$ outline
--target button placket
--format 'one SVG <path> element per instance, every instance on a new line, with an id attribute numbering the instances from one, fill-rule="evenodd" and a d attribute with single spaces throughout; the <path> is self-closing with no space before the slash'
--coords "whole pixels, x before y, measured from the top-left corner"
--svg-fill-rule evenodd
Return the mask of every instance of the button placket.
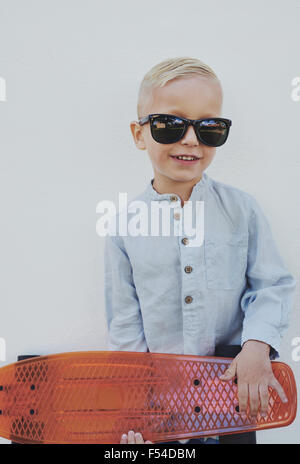
<path id="1" fill-rule="evenodd" d="M 175 201 L 170 203 L 172 204 L 170 205 L 173 210 L 173 217 L 174 223 L 173 221 L 174 227 L 174 232 L 175 236 L 180 237 L 182 233 L 182 218 L 181 209 L 179 205 L 179 201 L 176 196 L 172 197 L 177 200 Z"/>
<path id="2" fill-rule="evenodd" d="M 179 206 L 179 198 L 175 195 L 171 195 L 169 198 L 170 202 L 174 204 L 171 205 L 172 209 L 173 207 L 174 213 L 173 215 L 174 219 L 179 220 L 181 217 L 181 209 Z"/>
<path id="3" fill-rule="evenodd" d="M 179 205 L 174 207 L 174 214 L 173 216 L 176 221 L 178 221 L 178 226 L 183 219 L 183 210 L 180 206 L 180 203 L 178 199 Z M 189 288 L 186 289 L 186 292 L 193 291 L 193 282 L 189 280 L 185 281 L 185 279 L 183 276 L 183 287 L 185 287 L 185 283 Z M 188 247 L 186 246 L 189 244 L 189 240 L 186 236 L 180 239 L 183 246 L 187 248 L 184 249 L 183 254 L 188 253 Z M 185 295 L 184 300 L 185 304 L 188 305 L 192 303 L 194 298 L 190 295 Z M 187 264 L 184 268 L 185 274 L 189 274 L 193 271 L 193 267 Z M 170 200 L 175 202 L 175 195 L 173 200 Z M 184 313 L 184 318 L 186 317 Z M 187 283 L 190 282 L 190 285 Z M 185 278 L 189 279 L 188 277 Z"/>
<path id="4" fill-rule="evenodd" d="M 192 266 L 188 266 L 190 265 L 186 266 L 185 267 L 184 269 L 186 273 L 191 273 L 193 269 Z"/>
<path id="5" fill-rule="evenodd" d="M 188 288 L 184 289 L 188 292 L 193 290 L 192 285 L 193 287 L 193 282 L 189 280 L 184 280 L 186 279 L 190 279 L 190 277 L 183 277 L 183 287 L 185 287 L 185 283 L 186 283 L 186 287 Z M 185 303 L 188 304 L 192 303 L 193 301 L 193 297 L 190 295 L 186 295 L 184 299 Z M 189 274 L 191 273 L 193 269 L 192 266 L 185 266 L 184 268 L 185 274 Z M 187 283 L 190 282 L 190 284 Z"/>
<path id="6" fill-rule="evenodd" d="M 184 248 L 182 249 L 182 253 L 186 254 L 187 252 L 189 256 L 189 250 L 187 246 L 189 242 L 189 240 L 186 236 L 181 239 L 181 243 L 183 244 Z M 185 291 L 193 291 L 191 285 L 192 285 L 192 281 L 185 279 L 191 279 L 188 277 L 184 277 L 183 275 L 183 288 L 185 288 L 185 285 L 190 288 L 186 288 Z M 184 300 L 185 304 L 188 305 L 193 302 L 193 297 L 190 295 L 185 295 Z M 189 265 L 185 265 L 187 266 L 184 266 L 184 270 L 185 274 L 189 274 L 193 271 L 193 267 Z M 187 283 L 190 282 L 190 285 Z"/>

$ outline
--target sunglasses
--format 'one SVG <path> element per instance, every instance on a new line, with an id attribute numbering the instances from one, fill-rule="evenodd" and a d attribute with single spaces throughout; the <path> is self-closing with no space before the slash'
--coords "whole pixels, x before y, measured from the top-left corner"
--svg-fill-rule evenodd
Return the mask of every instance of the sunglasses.
<path id="1" fill-rule="evenodd" d="M 219 118 L 217 117 L 194 120 L 167 114 L 149 114 L 149 115 L 139 120 L 139 124 L 142 125 L 150 121 L 151 134 L 154 140 L 159 143 L 166 144 L 171 144 L 177 142 L 183 138 L 189 126 L 193 124 L 198 140 L 207 146 L 217 147 L 223 145 L 226 141 L 229 134 L 229 129 L 233 122 L 229 119 Z"/>

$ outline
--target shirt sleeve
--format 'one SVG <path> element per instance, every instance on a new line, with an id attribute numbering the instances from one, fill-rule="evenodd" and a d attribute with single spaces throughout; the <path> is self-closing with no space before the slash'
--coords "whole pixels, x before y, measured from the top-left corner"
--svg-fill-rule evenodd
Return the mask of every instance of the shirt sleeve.
<path id="1" fill-rule="evenodd" d="M 137 295 L 133 279 L 131 263 L 124 247 L 122 236 L 112 236 L 108 235 L 105 237 L 104 256 L 104 283 L 105 309 L 109 338 L 108 336 L 109 349 L 116 351 L 132 351 L 147 352 L 148 349 L 144 334 L 143 324 L 139 301 Z"/>
<path id="2" fill-rule="evenodd" d="M 289 318 L 293 303 L 293 297 L 296 284 L 295 278 L 287 271 L 279 254 L 268 222 L 256 200 L 251 196 L 253 204 L 252 213 L 249 222 L 249 237 L 248 250 L 247 281 L 248 285 L 241 299 L 241 307 L 244 314 L 244 318 L 241 345 L 250 339 L 262 341 L 270 345 L 270 359 L 275 359 L 279 357 L 279 352 L 281 340 L 289 324 Z"/>

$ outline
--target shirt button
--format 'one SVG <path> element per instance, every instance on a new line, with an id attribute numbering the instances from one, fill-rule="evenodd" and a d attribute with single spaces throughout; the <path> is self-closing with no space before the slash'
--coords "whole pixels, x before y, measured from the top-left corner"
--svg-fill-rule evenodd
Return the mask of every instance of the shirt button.
<path id="1" fill-rule="evenodd" d="M 173 195 L 171 196 L 170 197 L 170 201 L 175 202 L 173 201 L 177 201 L 177 197 Z"/>
<path id="2" fill-rule="evenodd" d="M 185 270 L 186 273 L 191 273 L 193 269 L 191 266 L 185 266 L 184 270 Z"/>
<path id="3" fill-rule="evenodd" d="M 182 241 L 183 244 L 186 245 L 190 242 L 189 241 L 188 238 L 183 238 Z"/>
<path id="4" fill-rule="evenodd" d="M 190 303 L 194 300 L 193 299 L 191 296 L 186 296 L 185 298 L 185 302 L 189 304 Z"/>
<path id="5" fill-rule="evenodd" d="M 180 213 L 174 213 L 174 219 L 179 220 L 180 218 Z"/>

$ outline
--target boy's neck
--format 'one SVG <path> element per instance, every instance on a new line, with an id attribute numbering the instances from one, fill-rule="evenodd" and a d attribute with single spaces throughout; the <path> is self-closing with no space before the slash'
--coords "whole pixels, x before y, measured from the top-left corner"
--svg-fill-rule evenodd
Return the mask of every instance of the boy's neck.
<path id="1" fill-rule="evenodd" d="M 177 194 L 180 198 L 182 207 L 184 206 L 184 202 L 189 200 L 194 186 L 202 179 L 202 174 L 199 178 L 186 182 L 172 181 L 168 181 L 168 179 L 161 179 L 156 175 L 153 181 L 152 186 L 156 192 L 160 194 L 169 193 L 173 193 Z"/>

